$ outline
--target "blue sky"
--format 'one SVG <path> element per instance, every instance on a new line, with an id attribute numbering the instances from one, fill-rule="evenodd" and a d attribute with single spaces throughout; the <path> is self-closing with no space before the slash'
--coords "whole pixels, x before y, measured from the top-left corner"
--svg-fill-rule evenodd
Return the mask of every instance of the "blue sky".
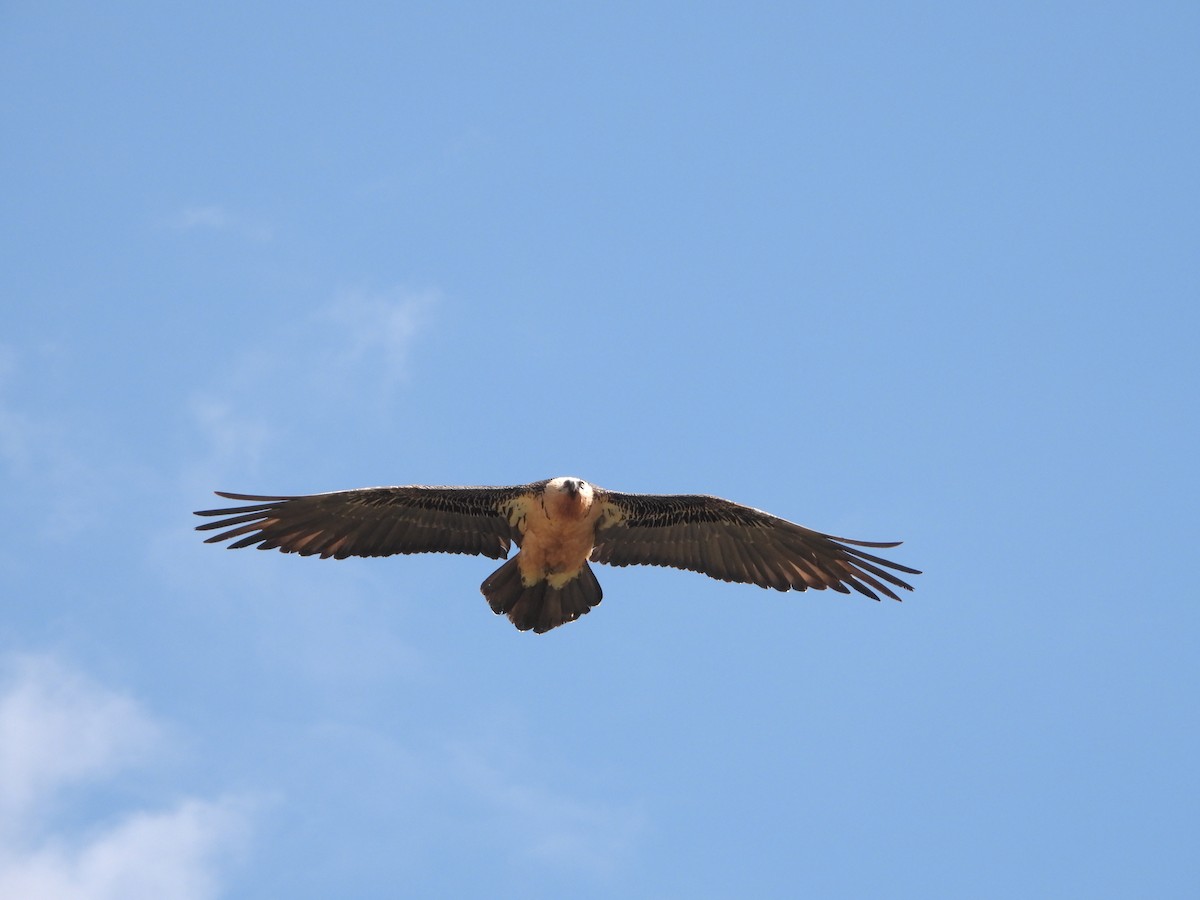
<path id="1" fill-rule="evenodd" d="M 0 160 L 6 185 L 0 211 L 0 477 L 6 514 L 0 564 L 0 895 L 49 897 L 728 897 L 1195 896 L 1200 887 L 1195 555 L 1200 195 L 1199 13 L 1195 4 L 467 4 L 13 4 L 0 9 Z M 380 484 L 516 484 L 561 473 L 626 491 L 715 493 L 851 538 L 906 540 L 895 557 L 925 570 L 903 605 L 818 593 L 784 595 L 666 570 L 598 568 L 606 599 L 588 618 L 543 636 L 518 633 L 478 595 L 491 560 L 442 556 L 332 562 L 204 546 L 191 527 L 214 490 L 303 493 Z"/>

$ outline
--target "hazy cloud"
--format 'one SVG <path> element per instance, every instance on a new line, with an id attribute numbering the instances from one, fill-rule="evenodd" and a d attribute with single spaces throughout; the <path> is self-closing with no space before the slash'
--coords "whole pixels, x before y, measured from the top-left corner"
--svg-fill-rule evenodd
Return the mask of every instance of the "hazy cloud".
<path id="1" fill-rule="evenodd" d="M 399 289 L 389 291 L 377 292 L 358 290 L 344 291 L 328 306 L 316 313 L 316 324 L 328 341 L 328 352 L 324 355 L 327 368 L 340 372 L 371 367 L 391 382 L 405 375 L 410 346 L 436 296 L 432 293 L 415 293 Z"/>
<path id="2" fill-rule="evenodd" d="M 0 697 L 0 829 L 7 831 L 36 813 L 39 802 L 72 783 L 105 775 L 146 755 L 158 737 L 157 729 L 129 698 L 100 689 L 49 660 L 35 657 L 21 657 L 10 661 Z"/>
<path id="3" fill-rule="evenodd" d="M 101 781 L 150 758 L 161 748 L 161 728 L 131 698 L 98 685 L 53 660 L 26 656 L 7 660 L 0 686 L 0 896 L 82 900 L 150 897 L 189 900 L 216 896 L 221 869 L 247 837 L 249 811 L 241 801 L 186 798 L 163 810 L 131 812 L 122 819 L 88 827 L 75 835 L 54 830 L 54 815 L 70 790 Z"/>
<path id="4" fill-rule="evenodd" d="M 204 438 L 210 460 L 219 469 L 226 463 L 236 460 L 256 464 L 270 437 L 271 429 L 263 419 L 249 416 L 235 411 L 233 401 L 220 399 L 206 394 L 193 396 L 189 405 L 193 420 Z"/>
<path id="5" fill-rule="evenodd" d="M 165 812 L 132 814 L 114 826 L 78 841 L 51 840 L 24 854 L 0 853 L 0 896 L 44 900 L 123 900 L 130 898 L 162 898 L 166 900 L 198 900 L 219 896 L 219 872 L 233 844 L 238 844 L 245 829 L 245 814 L 236 803 L 188 800 Z"/>
<path id="6" fill-rule="evenodd" d="M 530 863 L 582 870 L 599 876 L 614 871 L 633 850 L 637 839 L 645 831 L 645 817 L 637 808 L 604 801 L 587 801 L 551 789 L 544 778 L 534 784 L 518 775 L 534 752 L 517 753 L 488 741 L 482 745 L 459 743 L 450 748 L 451 777 L 481 801 L 496 821 L 496 827 L 487 829 L 489 834 L 521 837 L 505 849 Z"/>
<path id="7" fill-rule="evenodd" d="M 17 408 L 7 397 L 16 378 L 19 365 L 17 352 L 11 347 L 0 345 L 0 461 L 15 468 L 23 467 L 30 462 L 34 445 L 38 438 L 38 427 L 32 417 Z"/>
<path id="8" fill-rule="evenodd" d="M 195 230 L 208 230 L 229 232 L 251 241 L 269 241 L 273 235 L 273 230 L 270 226 L 240 214 L 234 213 L 219 204 L 186 206 L 167 218 L 166 223 L 169 227 L 182 231 Z"/>
<path id="9" fill-rule="evenodd" d="M 328 303 L 279 326 L 277 333 L 259 336 L 253 345 L 231 352 L 232 358 L 220 366 L 218 380 L 195 393 L 189 401 L 190 415 L 206 449 L 197 467 L 207 476 L 234 461 L 243 469 L 265 455 L 275 434 L 304 430 L 313 419 L 327 423 L 331 414 L 385 406 L 393 400 L 395 388 L 407 378 L 410 352 L 416 336 L 425 328 L 437 294 L 397 289 L 379 291 L 345 290 Z"/>
<path id="10" fill-rule="evenodd" d="M 17 506 L 25 504 L 31 495 L 37 504 L 23 513 L 26 525 L 57 540 L 67 540 L 88 526 L 95 516 L 94 492 L 99 488 L 94 475 L 95 465 L 84 449 L 90 445 L 88 438 L 63 414 L 47 410 L 29 398 L 29 386 L 61 352 L 58 348 L 46 347 L 21 355 L 11 348 L 0 345 L 0 474 L 6 469 L 13 476 L 8 495 L 9 502 Z"/>

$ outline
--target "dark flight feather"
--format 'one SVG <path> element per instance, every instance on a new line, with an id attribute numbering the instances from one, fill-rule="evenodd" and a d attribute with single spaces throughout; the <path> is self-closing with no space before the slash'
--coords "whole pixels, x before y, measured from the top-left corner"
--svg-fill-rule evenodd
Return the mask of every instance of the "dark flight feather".
<path id="1" fill-rule="evenodd" d="M 888 569 L 916 575 L 919 571 L 857 549 L 896 547 L 900 542 L 864 542 L 820 533 L 764 512 L 713 496 L 629 494 L 605 491 L 600 500 L 611 505 L 613 513 L 600 520 L 591 560 L 617 566 L 644 564 L 671 567 L 695 571 L 723 581 L 747 583 L 782 591 L 829 588 L 845 594 L 851 589 L 878 601 L 880 594 L 899 601 L 893 587 L 913 589 Z"/>
<path id="2" fill-rule="evenodd" d="M 370 488 L 300 496 L 265 496 L 216 492 L 229 500 L 250 501 L 250 505 L 200 511 L 196 515 L 221 517 L 198 526 L 198 530 L 221 530 L 205 542 L 216 543 L 229 540 L 231 549 L 253 546 L 327 558 L 369 557 L 430 552 L 473 554 L 498 559 L 507 557 L 514 538 L 507 507 L 512 500 L 540 487 L 543 483 L 509 487 L 443 487 L 411 486 Z"/>

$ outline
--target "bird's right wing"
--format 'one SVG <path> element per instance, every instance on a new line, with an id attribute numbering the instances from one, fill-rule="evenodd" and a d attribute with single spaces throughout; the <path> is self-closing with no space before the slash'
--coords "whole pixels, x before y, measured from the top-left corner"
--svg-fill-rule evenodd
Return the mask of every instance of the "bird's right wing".
<path id="1" fill-rule="evenodd" d="M 506 487 L 442 487 L 412 486 L 378 487 L 300 496 L 264 496 L 216 492 L 229 500 L 247 501 L 249 505 L 199 511 L 195 515 L 221 517 L 196 527 L 199 531 L 226 529 L 205 540 L 209 543 L 231 540 L 230 549 L 253 546 L 327 558 L 366 557 L 433 552 L 475 554 L 497 559 L 507 557 L 514 534 L 514 511 L 530 499 L 543 483 Z"/>

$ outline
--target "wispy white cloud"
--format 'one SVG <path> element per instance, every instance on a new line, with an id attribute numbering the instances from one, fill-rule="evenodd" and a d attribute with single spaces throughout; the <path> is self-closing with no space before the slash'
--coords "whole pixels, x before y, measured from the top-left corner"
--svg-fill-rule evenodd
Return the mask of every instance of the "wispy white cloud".
<path id="1" fill-rule="evenodd" d="M 0 896 L 84 900 L 148 897 L 196 900 L 217 896 L 222 870 L 240 851 L 248 835 L 250 810 L 245 802 L 230 798 L 211 800 L 186 798 L 163 810 L 139 810 L 72 835 L 55 829 L 54 818 L 64 796 L 152 758 L 162 748 L 162 729 L 133 699 L 94 683 L 50 658 L 25 656 L 7 660 L 0 688 Z"/>
<path id="2" fill-rule="evenodd" d="M 521 836 L 503 849 L 524 861 L 603 876 L 617 870 L 634 849 L 646 828 L 645 816 L 637 807 L 603 800 L 585 800 L 548 786 L 545 776 L 535 784 L 519 776 L 534 752 L 515 753 L 509 741 L 499 743 L 489 740 L 479 744 L 459 742 L 449 746 L 450 776 L 485 808 L 490 808 L 496 827 L 487 830 L 490 835 Z"/>
<path id="3" fill-rule="evenodd" d="M 162 898 L 166 900 L 202 900 L 220 895 L 220 871 L 246 831 L 245 813 L 237 803 L 188 800 L 165 812 L 133 814 L 118 824 L 80 841 L 52 840 L 24 854 L 0 854 L 0 896 L 44 900 L 125 900 L 129 898 Z"/>
<path id="4" fill-rule="evenodd" d="M 0 344 L 0 462 L 15 469 L 23 468 L 28 465 L 34 454 L 33 449 L 39 437 L 39 429 L 33 417 L 16 407 L 9 398 L 10 387 L 16 378 L 19 366 L 18 354 L 15 349 Z"/>
<path id="5" fill-rule="evenodd" d="M 178 212 L 171 220 L 173 225 L 180 228 L 193 228 L 197 227 L 222 228 L 228 227 L 230 223 L 230 216 L 222 207 L 211 205 L 186 207 Z"/>
<path id="6" fill-rule="evenodd" d="M 0 699 L 0 827 L 4 832 L 29 821 L 38 811 L 38 803 L 71 784 L 104 775 L 147 755 L 159 735 L 155 726 L 129 698 L 100 689 L 48 659 L 35 657 L 19 657 L 8 662 L 9 670 Z"/>
<path id="7" fill-rule="evenodd" d="M 0 344 L 0 474 L 11 474 L 13 486 L 8 493 L 10 502 L 20 505 L 30 496 L 35 497 L 35 504 L 26 515 L 26 523 L 39 533 L 60 540 L 68 540 L 94 521 L 96 506 L 91 503 L 102 481 L 93 477 L 94 466 L 86 453 L 90 444 L 86 435 L 62 414 L 44 409 L 27 399 L 30 382 L 44 375 L 45 366 L 61 362 L 62 348 L 47 346 L 22 353 Z"/>
<path id="8" fill-rule="evenodd" d="M 326 339 L 328 348 L 323 360 L 325 370 L 348 373 L 368 367 L 373 368 L 389 382 L 402 378 L 405 374 L 412 341 L 423 325 L 436 296 L 433 292 L 415 293 L 400 288 L 381 292 L 350 290 L 341 292 L 330 305 L 318 311 L 314 321 Z"/>
<path id="9" fill-rule="evenodd" d="M 245 215 L 233 212 L 223 206 L 215 204 L 187 205 L 165 219 L 169 227 L 182 231 L 197 230 L 205 230 L 229 232 L 249 240 L 261 242 L 269 241 L 273 236 L 273 229 L 268 225 Z"/>
<path id="10" fill-rule="evenodd" d="M 271 436 L 271 429 L 266 420 L 235 411 L 233 398 L 220 399 L 208 394 L 199 394 L 192 397 L 189 406 L 194 424 L 203 436 L 206 452 L 212 464 L 219 468 L 234 460 L 246 461 L 255 466 Z"/>
<path id="11" fill-rule="evenodd" d="M 427 325 L 438 294 L 397 288 L 379 291 L 358 289 L 341 291 L 329 302 L 280 326 L 276 333 L 259 336 L 252 345 L 234 349 L 214 382 L 198 390 L 188 402 L 192 420 L 204 455 L 194 466 L 207 474 L 224 471 L 231 462 L 243 470 L 254 467 L 278 435 L 303 429 L 313 419 L 327 424 L 331 417 L 353 409 L 373 409 L 390 404 L 409 373 L 408 364 L 414 340 Z"/>

